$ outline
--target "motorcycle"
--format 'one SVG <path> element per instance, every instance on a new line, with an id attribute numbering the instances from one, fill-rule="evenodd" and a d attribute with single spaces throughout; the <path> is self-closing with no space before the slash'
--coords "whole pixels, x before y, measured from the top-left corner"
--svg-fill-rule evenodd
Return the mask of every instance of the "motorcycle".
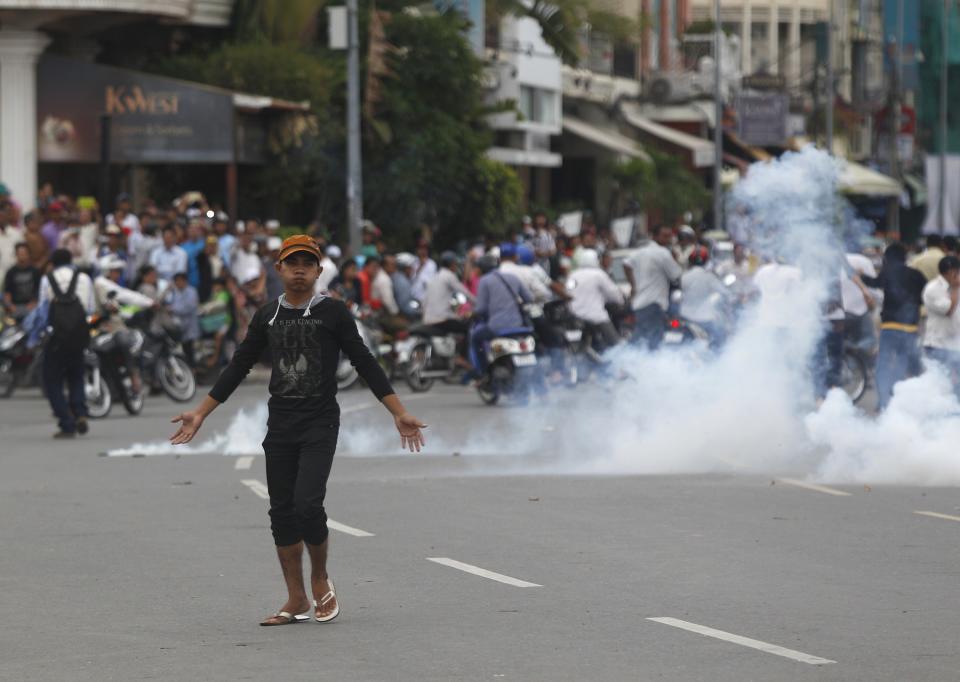
<path id="1" fill-rule="evenodd" d="M 535 381 L 538 367 L 537 358 L 535 353 L 536 345 L 535 339 L 530 329 L 516 329 L 504 333 L 483 343 L 483 350 L 487 363 L 477 386 L 479 396 L 485 404 L 492 405 L 498 403 L 501 397 L 514 398 L 520 402 L 525 402 Z"/>
<path id="2" fill-rule="evenodd" d="M 9 398 L 17 387 L 30 383 L 36 383 L 39 375 L 40 355 L 39 349 L 31 349 L 27 348 L 28 332 L 22 324 L 18 324 L 13 318 L 5 318 L 2 322 L 2 331 L 0 331 L 0 398 Z"/>
<path id="3" fill-rule="evenodd" d="M 186 359 L 181 343 L 183 332 L 181 325 L 174 319 L 160 319 L 153 315 L 151 311 L 143 311 L 134 315 L 128 322 L 128 327 L 142 331 L 145 338 L 142 351 L 140 355 L 143 378 L 149 381 L 152 388 L 160 388 L 175 402 L 187 402 L 193 399 L 196 392 L 196 379 Z"/>
<path id="4" fill-rule="evenodd" d="M 91 331 L 91 338 L 88 351 L 85 355 L 85 388 L 88 387 L 88 401 L 92 395 L 97 405 L 93 410 L 89 404 L 88 409 L 92 418 L 105 417 L 109 412 L 114 401 L 120 399 L 129 415 L 138 415 L 142 411 L 144 402 L 144 392 L 134 392 L 131 374 L 127 366 L 123 344 L 129 344 L 129 353 L 135 357 L 141 352 L 145 339 L 144 335 L 139 329 L 132 329 L 125 333 L 101 331 L 100 327 L 109 319 L 111 312 L 109 308 L 104 314 L 92 316 L 89 320 Z M 104 388 L 109 392 L 111 400 L 106 400 Z M 95 355 L 96 362 L 89 356 L 90 352 Z"/>
<path id="5" fill-rule="evenodd" d="M 408 354 L 405 376 L 408 386 L 415 392 L 424 392 L 429 390 L 438 378 L 450 383 L 458 383 L 461 375 L 461 368 L 458 362 L 458 347 L 463 340 L 463 335 L 448 332 L 430 325 L 416 325 L 409 330 L 411 340 L 405 344 L 404 349 Z M 450 301 L 450 309 L 455 312 L 460 310 L 467 302 L 467 297 L 458 292 Z"/>
<path id="6" fill-rule="evenodd" d="M 341 352 L 335 375 L 338 391 L 343 391 L 353 387 L 359 380 L 359 374 L 347 356 Z M 354 304 L 350 308 L 357 326 L 358 332 L 367 347 L 378 361 L 381 361 L 380 344 L 374 336 L 373 330 L 364 323 L 360 308 Z"/>

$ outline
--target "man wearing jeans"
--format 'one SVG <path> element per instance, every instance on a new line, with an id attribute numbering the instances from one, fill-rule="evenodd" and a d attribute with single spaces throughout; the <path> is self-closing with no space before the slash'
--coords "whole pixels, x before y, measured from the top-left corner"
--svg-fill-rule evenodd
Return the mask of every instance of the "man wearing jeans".
<path id="1" fill-rule="evenodd" d="M 56 338 L 52 338 L 44 350 L 43 365 L 43 381 L 48 400 L 58 421 L 59 430 L 53 437 L 59 439 L 73 438 L 78 432 L 82 435 L 87 433 L 88 428 L 84 386 L 84 361 L 83 350 L 86 344 L 79 342 L 70 348 L 60 347 Z M 76 277 L 73 292 L 88 316 L 93 314 L 96 306 L 94 287 L 88 275 L 75 271 L 70 252 L 64 249 L 56 249 L 51 256 L 52 272 L 40 281 L 39 306 L 52 302 L 56 294 L 49 280 L 54 280 L 60 293 L 69 295 L 72 280 Z M 69 404 L 63 395 L 64 381 L 68 386 Z"/>
<path id="2" fill-rule="evenodd" d="M 917 372 L 920 364 L 918 333 L 923 290 L 927 280 L 921 272 L 906 265 L 906 249 L 901 243 L 894 243 L 888 246 L 884 254 L 883 267 L 878 277 L 868 277 L 861 272 L 853 279 L 862 287 L 878 288 L 884 292 L 884 298 L 881 313 L 881 326 L 877 373 L 878 407 L 883 410 L 890 401 L 895 384 Z"/>
<path id="3" fill-rule="evenodd" d="M 651 241 L 623 263 L 624 269 L 631 287 L 631 305 L 636 317 L 635 340 L 642 342 L 652 350 L 657 349 L 662 341 L 666 325 L 666 314 L 669 307 L 670 289 L 671 285 L 679 282 L 683 271 L 679 264 L 675 261 L 669 247 L 673 240 L 673 231 L 668 225 L 661 225 L 654 229 Z"/>
<path id="4" fill-rule="evenodd" d="M 927 312 L 927 319 L 923 341 L 924 353 L 927 358 L 941 364 L 949 373 L 955 391 L 960 396 L 960 334 L 960 312 L 958 304 L 960 300 L 960 259 L 954 256 L 945 256 L 938 264 L 939 275 L 927 284 L 923 291 L 923 302 Z"/>

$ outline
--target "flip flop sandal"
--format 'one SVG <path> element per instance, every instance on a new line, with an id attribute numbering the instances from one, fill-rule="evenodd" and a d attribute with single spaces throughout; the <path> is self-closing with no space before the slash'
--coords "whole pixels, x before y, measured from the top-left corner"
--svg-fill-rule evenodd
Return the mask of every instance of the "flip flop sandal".
<path id="1" fill-rule="evenodd" d="M 285 611 L 280 611 L 259 624 L 263 626 L 267 627 L 272 626 L 276 626 L 306 622 L 310 619 L 309 615 L 305 614 L 294 615 Z M 284 619 L 278 622 L 267 622 L 276 618 Z"/>
<path id="2" fill-rule="evenodd" d="M 330 589 L 321 599 L 318 607 L 316 599 L 313 603 L 315 616 L 315 621 L 323 623 L 330 622 L 338 616 L 340 612 L 339 600 L 337 600 L 335 608 L 331 613 L 324 617 L 316 615 L 316 611 L 322 606 L 324 606 L 332 600 L 336 599 L 335 588 L 332 579 L 328 578 L 327 582 Z"/>

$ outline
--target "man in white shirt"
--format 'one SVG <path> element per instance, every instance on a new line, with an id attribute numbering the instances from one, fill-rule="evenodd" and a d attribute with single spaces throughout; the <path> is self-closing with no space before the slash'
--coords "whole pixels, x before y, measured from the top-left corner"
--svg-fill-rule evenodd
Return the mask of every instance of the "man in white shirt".
<path id="1" fill-rule="evenodd" d="M 500 248 L 500 254 L 501 262 L 499 268 L 502 272 L 516 276 L 524 285 L 532 296 L 535 303 L 544 303 L 552 298 L 549 276 L 539 267 L 535 268 L 530 265 L 523 265 L 518 262 L 518 250 L 516 245 L 511 242 L 504 242 Z"/>
<path id="2" fill-rule="evenodd" d="M 877 273 L 872 261 L 862 253 L 846 253 L 846 262 L 849 267 L 841 271 L 841 297 L 843 310 L 845 314 L 845 335 L 854 345 L 865 351 L 872 351 L 876 346 L 876 326 L 871 312 L 876 306 L 883 292 L 862 288 L 853 279 L 853 275 L 859 272 L 870 277 L 876 277 Z"/>
<path id="3" fill-rule="evenodd" d="M 330 282 L 340 273 L 335 261 L 340 259 L 342 255 L 341 249 L 335 245 L 328 246 L 320 263 L 322 269 L 318 278 L 314 286 L 314 293 L 318 296 L 327 292 Z"/>
<path id="4" fill-rule="evenodd" d="M 681 287 L 683 294 L 680 313 L 682 317 L 698 324 L 709 334 L 711 347 L 719 347 L 726 339 L 731 300 L 731 294 L 716 274 L 706 268 L 709 258 L 709 253 L 705 246 L 696 246 L 688 255 L 689 269 L 681 276 Z"/>
<path id="5" fill-rule="evenodd" d="M 161 245 L 152 251 L 149 258 L 149 264 L 155 268 L 160 279 L 169 284 L 177 273 L 188 271 L 188 257 L 186 252 L 176 244 L 176 229 L 171 225 L 167 225 L 163 230 L 162 237 L 163 241 Z"/>
<path id="6" fill-rule="evenodd" d="M 671 285 L 679 283 L 683 270 L 674 258 L 669 248 L 673 240 L 673 231 L 668 225 L 661 225 L 654 229 L 651 241 L 623 262 L 624 270 L 631 287 L 631 307 L 635 314 L 636 322 L 634 341 L 645 343 L 652 351 L 659 347 L 665 330 Z"/>
<path id="7" fill-rule="evenodd" d="M 451 302 L 458 293 L 466 297 L 470 302 L 474 302 L 474 297 L 466 288 L 460 280 L 458 274 L 458 261 L 455 253 L 445 252 L 441 257 L 442 266 L 435 277 L 427 285 L 423 301 L 423 324 L 441 328 L 451 333 L 466 333 L 467 323 L 460 319 Z"/>
<path id="8" fill-rule="evenodd" d="M 417 251 L 417 256 L 418 260 L 414 272 L 412 284 L 413 297 L 419 301 L 423 301 L 425 296 L 427 284 L 437 275 L 438 270 L 437 263 L 429 257 L 429 243 L 422 241 L 418 244 Z"/>
<path id="9" fill-rule="evenodd" d="M 53 333 L 43 356 L 43 381 L 46 394 L 51 407 L 58 420 L 59 431 L 53 437 L 57 439 L 67 439 L 87 433 L 88 429 L 84 382 L 84 358 L 83 349 L 87 346 L 87 339 L 80 339 L 71 334 L 69 348 L 57 345 L 57 325 L 53 322 Z M 50 283 L 51 277 L 56 283 L 57 289 L 65 296 L 69 294 L 71 282 L 76 278 L 73 292 L 86 314 L 91 315 L 95 310 L 94 285 L 87 275 L 76 270 L 73 266 L 71 253 L 64 249 L 56 249 L 51 256 L 52 272 L 41 280 L 39 295 L 39 308 L 46 304 L 53 305 L 54 290 Z M 64 381 L 68 385 L 69 404 L 63 393 Z"/>
<path id="10" fill-rule="evenodd" d="M 945 256 L 938 265 L 939 275 L 928 283 L 923 291 L 923 302 L 927 312 L 927 319 L 923 339 L 924 354 L 927 358 L 943 365 L 949 372 L 956 392 L 960 395 L 960 308 L 960 259 L 953 256 Z"/>
<path id="11" fill-rule="evenodd" d="M 600 259 L 595 249 L 585 249 L 581 252 L 579 266 L 570 276 L 566 283 L 571 295 L 570 308 L 573 315 L 588 325 L 596 338 L 600 340 L 606 348 L 619 344 L 621 339 L 610 318 L 606 305 L 611 304 L 623 305 L 624 301 L 623 293 L 609 275 L 600 266 Z"/>

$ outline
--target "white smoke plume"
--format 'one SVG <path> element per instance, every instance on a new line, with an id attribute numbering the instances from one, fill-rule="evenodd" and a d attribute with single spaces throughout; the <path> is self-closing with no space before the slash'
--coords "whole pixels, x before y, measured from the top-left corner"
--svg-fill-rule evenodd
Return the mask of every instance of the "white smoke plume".
<path id="1" fill-rule="evenodd" d="M 626 380 L 577 387 L 574 391 L 556 393 L 546 405 L 524 409 L 475 407 L 483 417 L 438 435 L 428 432 L 428 452 L 471 455 L 472 469 L 485 473 L 504 471 L 547 474 L 613 474 L 732 472 L 803 475 L 822 482 L 939 485 L 960 485 L 960 460 L 955 451 L 960 438 L 960 408 L 946 376 L 934 365 L 924 375 L 899 384 L 885 413 L 875 417 L 855 407 L 842 391 L 835 389 L 817 410 L 809 365 L 825 326 L 822 309 L 839 274 L 839 257 L 860 228 L 836 193 L 838 161 L 811 147 L 753 167 L 732 192 L 733 204 L 747 208 L 751 222 L 737 234 L 753 251 L 797 265 L 803 274 L 800 285 L 778 300 L 761 301 L 742 316 L 736 332 L 717 356 L 665 351 L 654 354 L 624 346 L 612 353 L 613 370 L 628 375 Z M 262 407 L 252 415 L 237 415 L 226 434 L 219 434 L 191 450 L 200 452 L 259 453 L 266 417 Z M 394 433 L 348 415 L 341 430 L 341 453 L 386 454 L 399 452 Z M 168 445 L 136 445 L 128 450 L 148 454 L 172 451 Z"/>

